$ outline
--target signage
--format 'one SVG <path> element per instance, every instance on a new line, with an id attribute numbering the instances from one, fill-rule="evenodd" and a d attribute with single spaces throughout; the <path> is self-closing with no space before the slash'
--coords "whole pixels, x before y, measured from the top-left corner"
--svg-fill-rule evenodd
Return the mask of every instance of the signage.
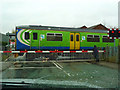
<path id="1" fill-rule="evenodd" d="M 40 35 L 41 39 L 45 39 L 45 35 L 42 34 Z"/>
<path id="2" fill-rule="evenodd" d="M 85 40 L 85 36 L 82 36 L 82 40 Z"/>

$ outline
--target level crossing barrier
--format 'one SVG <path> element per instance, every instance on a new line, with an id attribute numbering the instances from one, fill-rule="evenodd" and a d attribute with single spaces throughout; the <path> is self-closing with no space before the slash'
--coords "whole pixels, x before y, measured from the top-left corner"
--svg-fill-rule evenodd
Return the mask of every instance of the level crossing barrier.
<path id="1" fill-rule="evenodd" d="M 89 53 L 93 53 L 93 51 L 92 50 L 88 50 L 74 51 L 61 51 L 55 50 L 57 51 L 0 51 L 0 53 L 86 53 L 84 52 Z M 103 53 L 101 52 L 105 52 L 105 50 L 98 50 L 98 52 Z"/>

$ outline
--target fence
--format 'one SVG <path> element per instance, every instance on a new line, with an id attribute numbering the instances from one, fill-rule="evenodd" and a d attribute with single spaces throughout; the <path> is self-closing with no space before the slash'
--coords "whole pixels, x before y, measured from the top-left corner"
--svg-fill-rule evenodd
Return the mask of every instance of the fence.
<path id="1" fill-rule="evenodd" d="M 116 47 L 106 47 L 105 50 L 106 50 L 105 57 L 105 61 L 113 62 L 118 63 L 119 63 L 119 59 L 120 55 L 119 56 L 120 46 Z"/>

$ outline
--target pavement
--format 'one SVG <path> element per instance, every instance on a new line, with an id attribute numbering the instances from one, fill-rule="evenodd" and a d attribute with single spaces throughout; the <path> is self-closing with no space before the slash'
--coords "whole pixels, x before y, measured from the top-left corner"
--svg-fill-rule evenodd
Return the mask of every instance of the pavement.
<path id="1" fill-rule="evenodd" d="M 0 73 L 4 71 L 9 68 L 9 67 L 13 65 L 11 62 L 0 62 Z"/>
<path id="2" fill-rule="evenodd" d="M 114 63 L 113 63 L 105 61 L 101 60 L 103 61 L 95 62 L 95 60 L 93 59 L 90 60 L 86 59 L 83 59 L 79 60 L 57 60 L 57 62 L 71 63 L 74 62 L 89 62 L 93 64 L 97 64 L 98 65 L 103 66 L 114 69 L 118 69 L 118 65 L 120 64 Z M 14 57 L 12 54 L 10 57 L 5 60 L 5 62 L 9 61 L 13 61 Z M 8 65 L 9 64 L 5 65 L 2 66 L 5 66 L 1 68 L 3 68 L 2 71 L 6 69 L 6 65 L 7 67 L 11 65 L 12 64 Z M 52 61 L 47 61 L 50 62 Z M 43 62 L 42 60 L 41 62 Z M 56 61 L 56 60 L 55 59 L 55 61 Z M 0 71 L 1 71 L 1 70 L 0 69 Z"/>
<path id="3" fill-rule="evenodd" d="M 56 83 L 58 82 L 61 86 L 63 83 L 67 85 L 71 85 L 71 82 L 74 85 L 86 85 L 88 87 L 104 88 L 114 88 L 118 87 L 118 71 L 117 69 L 113 69 L 111 68 L 116 68 L 117 64 L 101 61 L 99 63 L 91 62 L 71 62 L 70 63 L 66 62 L 59 62 L 53 61 L 51 62 L 39 62 L 31 63 L 33 62 L 26 63 L 25 62 L 21 68 L 21 66 L 15 67 L 13 65 L 7 69 L 3 72 L 2 73 L 2 79 L 6 80 L 7 79 L 15 80 L 18 79 L 24 79 L 22 80 L 31 79 L 36 79 L 35 82 L 47 81 L 46 83 L 50 82 L 52 83 Z"/>
<path id="4" fill-rule="evenodd" d="M 104 61 L 96 62 L 93 60 L 64 60 L 44 61 L 46 62 L 40 61 L 11 61 L 13 57 L 12 56 L 5 62 L 0 62 L 2 68 L 0 71 L 0 77 L 1 75 L 3 80 L 9 79 L 7 80 L 10 81 L 19 79 L 18 81 L 23 79 L 23 81 L 27 79 L 35 79 L 34 81 L 39 83 L 44 82 L 48 84 L 50 81 L 52 85 L 53 83 L 62 85 L 63 84 L 67 86 L 67 85 L 71 85 L 76 86 L 76 85 L 80 86 L 80 85 L 89 87 L 94 88 L 117 88 L 119 87 L 118 84 L 119 83 L 118 78 L 118 64 Z M 22 63 L 24 64 L 21 64 Z"/>
<path id="5" fill-rule="evenodd" d="M 103 61 L 97 62 L 94 61 L 90 63 L 95 64 L 102 66 L 103 66 L 114 69 L 118 69 L 118 65 L 120 64 L 108 62 L 107 61 Z"/>

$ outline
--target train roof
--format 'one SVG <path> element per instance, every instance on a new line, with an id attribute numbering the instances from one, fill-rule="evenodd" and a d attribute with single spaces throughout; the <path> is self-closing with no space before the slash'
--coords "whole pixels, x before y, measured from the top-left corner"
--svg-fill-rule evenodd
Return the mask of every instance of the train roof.
<path id="1" fill-rule="evenodd" d="M 84 29 L 76 28 L 66 27 L 62 27 L 48 26 L 34 25 L 23 25 L 21 26 L 16 26 L 17 29 L 26 29 L 39 30 L 47 30 L 60 31 L 65 31 L 78 32 L 88 32 L 101 33 L 107 33 L 107 30 L 103 30 L 89 29 Z"/>

